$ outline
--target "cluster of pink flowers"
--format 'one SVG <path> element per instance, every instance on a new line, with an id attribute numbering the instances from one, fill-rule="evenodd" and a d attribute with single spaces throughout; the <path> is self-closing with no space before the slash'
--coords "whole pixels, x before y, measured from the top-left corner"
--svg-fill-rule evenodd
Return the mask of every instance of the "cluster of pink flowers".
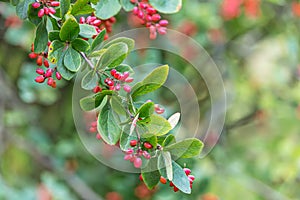
<path id="1" fill-rule="evenodd" d="M 79 22 L 81 24 L 88 24 L 94 26 L 96 31 L 97 31 L 97 34 L 92 37 L 94 38 L 104 29 L 106 29 L 106 35 L 104 37 L 105 40 L 109 38 L 108 34 L 112 32 L 112 27 L 115 22 L 116 22 L 116 18 L 114 17 L 112 17 L 106 20 L 102 20 L 98 18 L 93 14 L 91 14 L 91 15 L 85 18 L 86 17 L 80 17 Z"/>
<path id="2" fill-rule="evenodd" d="M 133 10 L 133 14 L 139 18 L 141 23 L 142 24 L 146 25 L 147 28 L 149 28 L 150 34 L 150 39 L 156 39 L 157 35 L 157 33 L 163 35 L 167 33 L 167 28 L 165 27 L 169 24 L 168 20 L 161 19 L 161 15 L 157 13 L 157 10 L 152 7 L 148 2 L 140 2 L 137 0 L 130 0 L 131 2 L 132 3 L 136 5 Z"/>
<path id="3" fill-rule="evenodd" d="M 44 15 L 55 14 L 56 12 L 55 6 L 56 7 L 60 6 L 60 2 L 59 1 L 47 0 L 41 0 L 33 3 L 32 2 L 32 7 L 36 9 L 39 9 L 38 13 L 38 17 L 42 18 Z"/>

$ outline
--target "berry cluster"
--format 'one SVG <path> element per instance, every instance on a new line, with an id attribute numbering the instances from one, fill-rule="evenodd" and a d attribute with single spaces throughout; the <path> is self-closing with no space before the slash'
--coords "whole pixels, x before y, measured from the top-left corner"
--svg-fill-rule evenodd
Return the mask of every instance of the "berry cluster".
<path id="1" fill-rule="evenodd" d="M 136 5 L 133 10 L 133 14 L 139 18 L 141 22 L 141 24 L 145 24 L 148 29 L 149 27 L 150 35 L 150 39 L 156 39 L 157 35 L 157 32 L 162 35 L 166 34 L 167 33 L 167 29 L 166 27 L 168 24 L 168 20 L 161 20 L 161 15 L 157 13 L 157 10 L 152 7 L 148 2 L 140 2 L 137 0 L 130 0 L 130 2 Z"/>
<path id="2" fill-rule="evenodd" d="M 34 51 L 34 46 L 32 43 L 31 49 L 31 53 L 29 54 L 29 58 L 34 59 L 36 59 L 36 64 L 41 67 L 43 64 L 46 69 L 46 70 L 39 68 L 36 69 L 36 73 L 39 75 L 35 78 L 35 82 L 40 83 L 42 83 L 46 81 L 47 78 L 47 84 L 53 88 L 56 88 L 56 81 L 53 77 L 54 73 L 57 80 L 61 80 L 62 76 L 61 75 L 57 70 L 56 67 L 52 68 L 50 68 L 50 65 L 48 60 L 47 59 L 48 55 L 46 52 L 36 53 Z M 49 45 L 51 43 L 48 43 L 48 47 Z"/>
<path id="3" fill-rule="evenodd" d="M 94 26 L 96 31 L 97 31 L 97 34 L 92 37 L 94 38 L 104 29 L 106 29 L 106 35 L 104 36 L 104 40 L 108 39 L 108 34 L 112 32 L 112 25 L 116 22 L 116 18 L 114 17 L 112 17 L 106 20 L 102 20 L 98 18 L 92 13 L 91 15 L 85 18 L 84 16 L 80 17 L 79 22 L 81 24 L 88 24 Z"/>
<path id="4" fill-rule="evenodd" d="M 245 15 L 250 18 L 255 18 L 259 16 L 260 12 L 260 0 L 223 0 L 221 7 L 221 13 L 222 17 L 226 20 L 230 20 L 239 17 L 241 13 L 242 7 L 244 7 Z"/>
<path id="5" fill-rule="evenodd" d="M 191 170 L 189 168 L 185 168 L 183 169 L 185 173 L 188 177 L 188 179 L 190 183 L 190 187 L 192 190 L 192 185 L 195 179 L 195 176 L 191 175 Z M 174 192 L 178 192 L 180 190 L 172 183 L 174 182 L 170 182 L 170 187 L 173 187 Z"/>
<path id="6" fill-rule="evenodd" d="M 110 70 L 110 74 L 111 75 L 107 74 L 108 77 L 104 80 L 105 85 L 109 90 L 118 91 L 119 91 L 122 87 L 125 92 L 130 93 L 131 91 L 131 87 L 125 83 L 131 83 L 134 79 L 131 77 L 129 72 L 125 72 L 123 73 L 119 72 L 115 69 Z M 98 84 L 93 90 L 94 93 L 97 93 L 102 91 L 102 89 Z"/>
<path id="7" fill-rule="evenodd" d="M 134 147 L 138 147 L 134 149 L 131 149 L 131 148 L 126 151 L 125 152 L 124 160 L 128 160 L 133 163 L 135 168 L 140 168 L 142 165 L 142 161 L 141 157 L 143 156 L 145 159 L 149 160 L 151 157 L 147 150 L 153 149 L 152 148 L 154 147 L 148 142 L 143 142 L 143 146 L 146 150 L 142 150 L 141 143 L 136 140 L 131 140 L 130 142 L 130 146 L 134 148 Z"/>
<path id="8" fill-rule="evenodd" d="M 42 18 L 44 15 L 55 14 L 56 12 L 55 8 L 53 7 L 57 7 L 60 6 L 60 2 L 59 1 L 47 0 L 38 0 L 38 1 L 33 3 L 32 6 L 33 8 L 38 9 L 39 7 L 38 16 L 38 17 Z"/>

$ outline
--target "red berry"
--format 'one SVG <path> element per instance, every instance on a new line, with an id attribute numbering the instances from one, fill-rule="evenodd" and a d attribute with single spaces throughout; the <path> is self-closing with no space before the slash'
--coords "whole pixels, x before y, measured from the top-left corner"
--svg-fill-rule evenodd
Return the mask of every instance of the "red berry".
<path id="1" fill-rule="evenodd" d="M 143 155 L 145 159 L 149 160 L 151 157 L 151 156 L 147 151 L 143 151 Z"/>
<path id="2" fill-rule="evenodd" d="M 152 19 L 151 15 L 146 15 L 146 19 L 149 23 L 150 21 L 151 23 Z"/>
<path id="3" fill-rule="evenodd" d="M 84 17 L 80 17 L 79 22 L 80 24 L 84 24 L 85 22 L 85 18 Z"/>
<path id="4" fill-rule="evenodd" d="M 51 86 L 54 84 L 54 79 L 51 77 L 49 77 L 47 83 L 50 87 Z"/>
<path id="5" fill-rule="evenodd" d="M 56 12 L 56 10 L 52 7 L 49 8 L 49 13 L 51 14 L 55 14 Z"/>
<path id="6" fill-rule="evenodd" d="M 49 4 L 54 7 L 58 7 L 60 4 L 60 2 L 58 1 L 53 1 Z"/>
<path id="7" fill-rule="evenodd" d="M 49 14 L 49 8 L 48 7 L 44 7 L 44 14 L 47 15 Z"/>
<path id="8" fill-rule="evenodd" d="M 190 175 L 191 171 L 189 168 L 185 168 L 183 169 L 187 176 Z"/>
<path id="9" fill-rule="evenodd" d="M 139 11 L 138 7 L 134 7 L 133 9 L 133 13 L 134 15 L 138 15 Z"/>
<path id="10" fill-rule="evenodd" d="M 167 26 L 169 22 L 167 21 L 169 20 L 160 20 L 159 23 L 160 26 Z"/>
<path id="11" fill-rule="evenodd" d="M 51 69 L 47 69 L 45 75 L 46 78 L 51 77 L 53 72 L 53 70 Z"/>
<path id="12" fill-rule="evenodd" d="M 142 159 L 138 157 L 137 156 L 134 160 L 134 167 L 137 168 L 141 168 L 142 164 Z"/>
<path id="13" fill-rule="evenodd" d="M 43 57 L 42 56 L 38 56 L 38 57 L 36 61 L 36 62 L 38 66 L 42 66 L 43 62 Z"/>
<path id="14" fill-rule="evenodd" d="M 144 142 L 144 144 L 143 144 L 146 149 L 152 149 L 154 147 L 148 142 Z"/>
<path id="15" fill-rule="evenodd" d="M 61 80 L 62 77 L 60 73 L 57 71 L 55 75 L 56 75 L 57 80 Z"/>
<path id="16" fill-rule="evenodd" d="M 100 134 L 98 134 L 100 133 L 96 134 L 96 138 L 97 140 L 101 140 L 102 139 Z"/>
<path id="17" fill-rule="evenodd" d="M 124 79 L 124 80 L 128 78 L 130 74 L 129 72 L 124 72 L 123 75 L 122 79 Z"/>
<path id="18" fill-rule="evenodd" d="M 167 179 L 165 179 L 165 178 L 161 176 L 160 179 L 160 181 L 162 184 L 166 184 L 167 183 Z"/>
<path id="19" fill-rule="evenodd" d="M 131 154 L 135 151 L 133 149 L 129 149 L 124 152 L 127 154 Z"/>
<path id="20" fill-rule="evenodd" d="M 108 22 L 115 23 L 116 22 L 116 18 L 114 17 L 112 17 L 108 19 L 110 21 Z"/>
<path id="21" fill-rule="evenodd" d="M 124 156 L 124 160 L 131 160 L 133 156 L 131 155 L 133 154 L 128 154 Z"/>
<path id="22" fill-rule="evenodd" d="M 161 18 L 162 17 L 158 14 L 154 14 L 153 16 L 152 14 L 152 20 L 155 22 L 159 21 Z"/>
<path id="23" fill-rule="evenodd" d="M 155 14 L 156 12 L 156 10 L 154 8 L 150 7 L 147 8 L 147 13 L 150 14 Z"/>
<path id="24" fill-rule="evenodd" d="M 188 178 L 193 181 L 195 180 L 195 176 L 191 175 L 188 175 Z"/>
<path id="25" fill-rule="evenodd" d="M 143 11 L 139 10 L 137 16 L 141 19 L 145 18 L 144 17 L 144 15 Z"/>
<path id="26" fill-rule="evenodd" d="M 125 79 L 126 84 L 127 83 L 131 83 L 134 79 L 130 77 L 129 77 Z"/>
<path id="27" fill-rule="evenodd" d="M 101 87 L 100 86 L 96 86 L 93 90 L 94 93 L 97 93 L 102 91 Z"/>
<path id="28" fill-rule="evenodd" d="M 33 59 L 37 58 L 38 54 L 37 54 L 33 52 L 32 51 L 29 55 L 29 58 Z"/>
<path id="29" fill-rule="evenodd" d="M 175 191 L 173 192 L 178 192 L 179 190 L 175 185 L 173 189 Z"/>
<path id="30" fill-rule="evenodd" d="M 110 72 L 112 76 L 116 76 L 115 75 L 117 71 L 116 69 L 112 69 Z"/>
<path id="31" fill-rule="evenodd" d="M 121 85 L 119 83 L 115 86 L 115 90 L 118 91 L 121 89 Z"/>
<path id="32" fill-rule="evenodd" d="M 92 127 L 97 127 L 98 122 L 97 121 L 93 121 L 91 124 Z"/>
<path id="33" fill-rule="evenodd" d="M 43 76 L 37 76 L 35 79 L 36 82 L 39 83 L 43 83 L 45 81 L 45 77 Z"/>
<path id="34" fill-rule="evenodd" d="M 141 174 L 139 176 L 140 181 L 143 181 L 143 178 Z"/>
<path id="35" fill-rule="evenodd" d="M 131 91 L 131 87 L 128 85 L 124 85 L 123 88 L 124 91 L 128 93 L 132 92 Z"/>
<path id="36" fill-rule="evenodd" d="M 97 19 L 96 20 L 92 22 L 92 25 L 96 26 L 100 26 L 101 24 L 101 20 Z"/>
<path id="37" fill-rule="evenodd" d="M 36 68 L 36 73 L 40 75 L 44 75 L 44 73 L 45 73 L 43 69 L 39 68 L 37 70 Z"/>
<path id="38" fill-rule="evenodd" d="M 94 133 L 98 132 L 97 131 L 97 128 L 95 127 L 90 127 L 89 130 L 89 132 Z"/>
<path id="39" fill-rule="evenodd" d="M 174 187 L 175 186 L 172 181 L 171 183 L 170 181 L 170 185 L 169 183 L 170 187 Z"/>
<path id="40" fill-rule="evenodd" d="M 130 0 L 131 3 L 135 4 L 136 2 L 136 0 Z"/>
<path id="41" fill-rule="evenodd" d="M 147 9 L 148 5 L 147 3 L 142 2 L 138 5 L 143 9 Z"/>
<path id="42" fill-rule="evenodd" d="M 45 59 L 44 61 L 44 65 L 47 69 L 49 67 L 49 63 L 48 60 Z"/>
<path id="43" fill-rule="evenodd" d="M 40 7 L 41 6 L 40 3 L 36 2 L 32 4 L 32 7 L 35 8 L 35 9 Z"/>
<path id="44" fill-rule="evenodd" d="M 137 140 L 131 140 L 130 142 L 130 146 L 133 147 L 135 147 L 137 144 Z"/>
<path id="45" fill-rule="evenodd" d="M 45 9 L 40 9 L 38 12 L 38 17 L 41 18 L 43 17 L 45 13 L 44 10 Z"/>

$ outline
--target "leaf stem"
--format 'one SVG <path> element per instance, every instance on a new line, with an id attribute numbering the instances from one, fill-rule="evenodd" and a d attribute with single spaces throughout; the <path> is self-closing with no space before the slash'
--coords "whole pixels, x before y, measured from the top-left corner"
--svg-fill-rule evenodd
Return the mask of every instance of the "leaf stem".
<path id="1" fill-rule="evenodd" d="M 90 68 L 94 70 L 95 68 L 95 67 L 92 62 L 88 59 L 84 52 L 80 52 L 81 55 L 88 64 Z"/>

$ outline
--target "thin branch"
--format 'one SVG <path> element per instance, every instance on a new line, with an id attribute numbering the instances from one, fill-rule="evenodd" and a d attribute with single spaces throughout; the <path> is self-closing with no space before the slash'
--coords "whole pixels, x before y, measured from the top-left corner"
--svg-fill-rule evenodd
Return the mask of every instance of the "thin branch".
<path id="1" fill-rule="evenodd" d="M 89 65 L 91 69 L 95 69 L 95 67 L 91 61 L 87 58 L 84 52 L 80 52 L 81 55 L 88 64 Z"/>

